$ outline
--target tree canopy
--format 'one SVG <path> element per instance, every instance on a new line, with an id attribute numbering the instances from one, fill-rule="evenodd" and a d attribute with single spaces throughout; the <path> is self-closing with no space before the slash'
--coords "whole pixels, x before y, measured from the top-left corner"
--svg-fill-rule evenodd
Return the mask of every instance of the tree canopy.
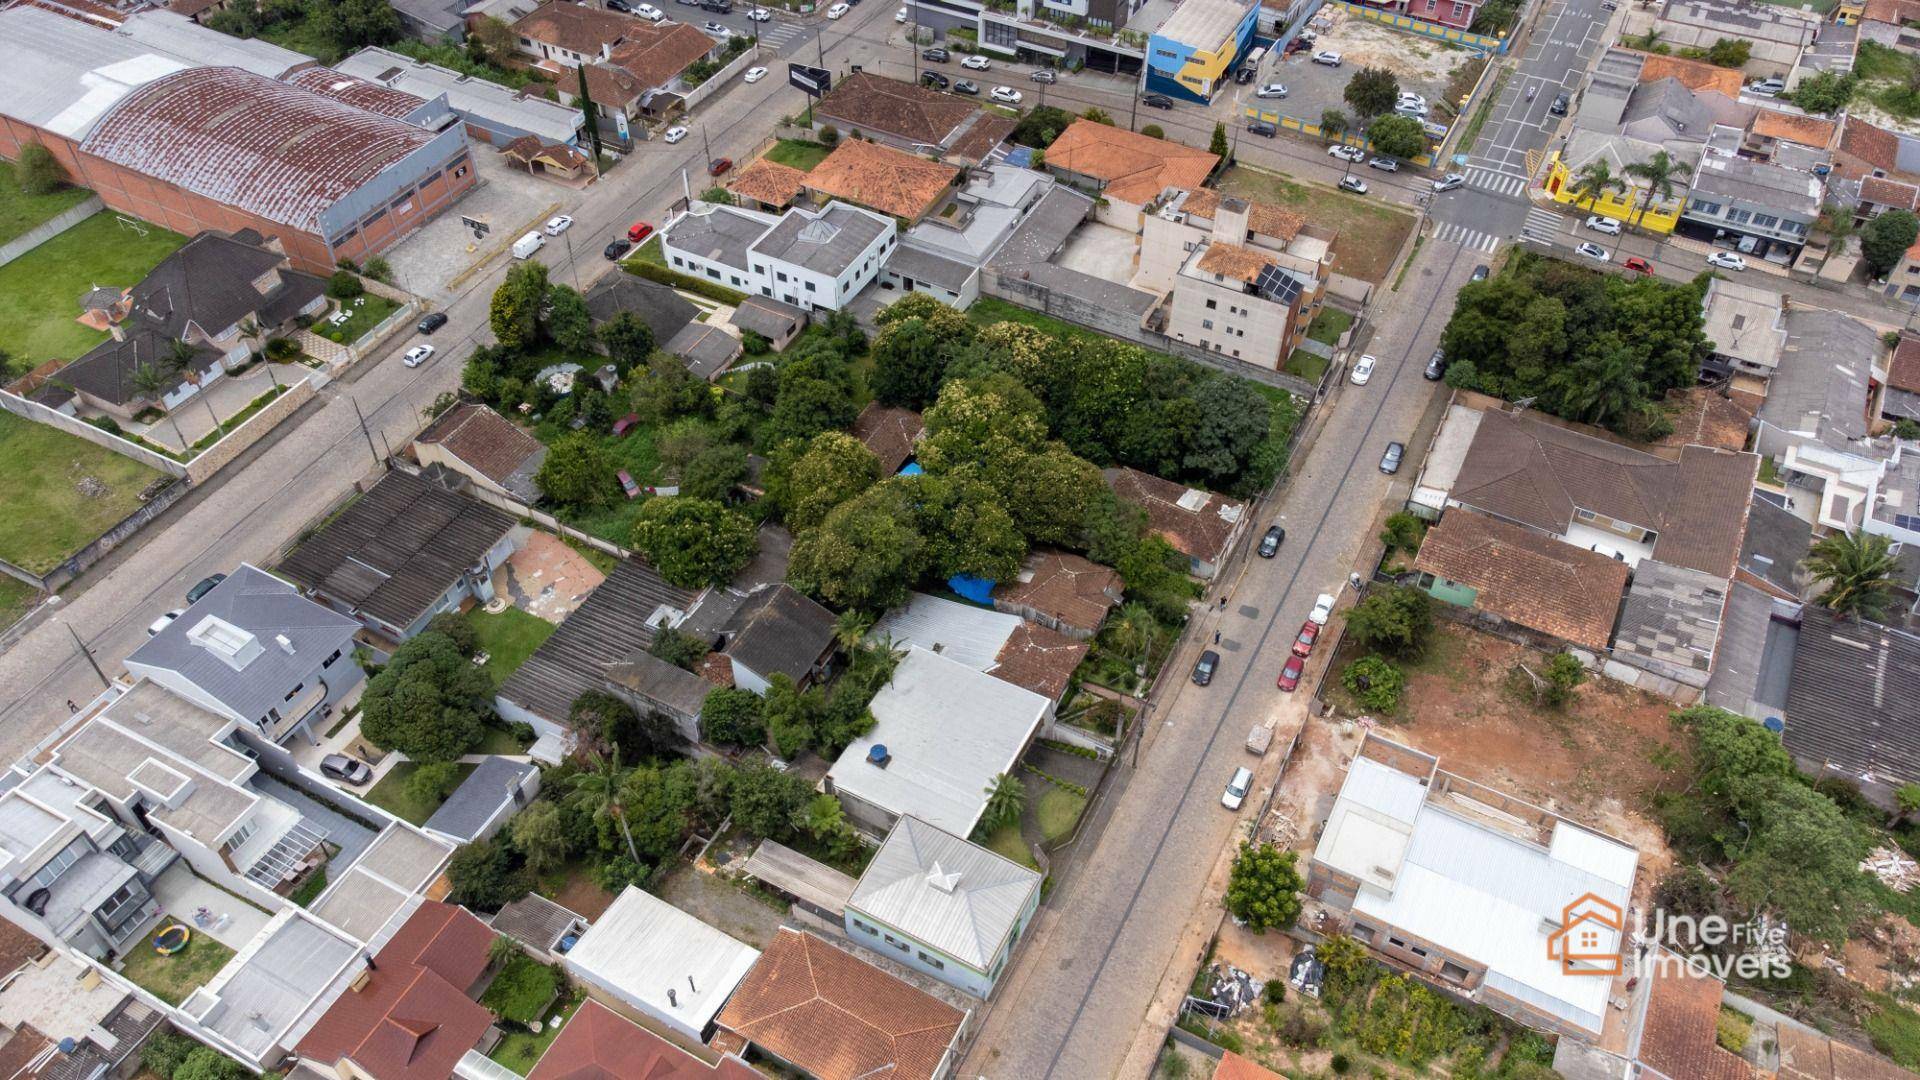
<path id="1" fill-rule="evenodd" d="M 742 514 L 714 501 L 683 496 L 651 498 L 640 510 L 633 527 L 633 544 L 668 582 L 686 589 L 723 584 L 752 559 L 758 545 L 753 523 Z"/>
<path id="2" fill-rule="evenodd" d="M 1367 127 L 1366 135 L 1376 151 L 1386 156 L 1403 159 L 1416 157 L 1427 151 L 1429 141 L 1422 123 L 1414 118 L 1396 113 L 1375 118 Z"/>
<path id="3" fill-rule="evenodd" d="M 1297 853 L 1278 849 L 1269 842 L 1256 846 L 1244 842 L 1231 868 L 1225 901 L 1228 910 L 1257 934 L 1270 929 L 1286 929 L 1294 924 L 1301 911 L 1300 893 L 1305 883 L 1296 867 Z"/>
<path id="4" fill-rule="evenodd" d="M 1898 265 L 1905 253 L 1920 236 L 1920 218 L 1910 211 L 1895 208 L 1872 218 L 1860 232 L 1861 255 L 1875 276 L 1884 276 Z"/>
<path id="5" fill-rule="evenodd" d="M 1391 111 L 1397 103 L 1400 91 L 1395 75 L 1388 69 L 1370 66 L 1361 68 L 1350 77 L 1343 93 L 1343 101 L 1364 121 Z"/>
<path id="6" fill-rule="evenodd" d="M 493 683 L 483 668 L 476 667 L 447 635 L 427 630 L 402 644 L 385 667 L 369 681 L 361 699 L 361 734 L 381 749 L 398 751 L 419 762 L 451 761 L 470 751 L 482 739 L 484 722 L 492 715 Z"/>

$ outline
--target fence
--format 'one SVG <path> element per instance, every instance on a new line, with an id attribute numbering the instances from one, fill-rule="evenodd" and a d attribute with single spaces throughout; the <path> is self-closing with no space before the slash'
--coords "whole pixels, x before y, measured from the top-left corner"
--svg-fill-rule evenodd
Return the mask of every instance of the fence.
<path id="1" fill-rule="evenodd" d="M 1344 9 L 1351 13 L 1393 28 L 1482 51 L 1503 53 L 1508 50 L 1508 38 L 1478 34 L 1355 3 L 1350 0 L 1327 0 L 1328 4 Z"/>
<path id="2" fill-rule="evenodd" d="M 314 397 L 318 389 L 315 382 L 325 377 L 314 372 L 291 385 L 254 415 L 190 460 L 186 465 L 188 479 L 194 483 L 204 482 L 260 439 L 277 424 Z"/>
<path id="3" fill-rule="evenodd" d="M 757 45 L 753 48 L 745 50 L 701 84 L 686 93 L 683 98 L 685 108 L 689 113 L 697 106 L 730 84 L 734 76 L 760 61 L 760 50 Z"/>
<path id="4" fill-rule="evenodd" d="M 117 547 L 147 523 L 185 496 L 191 488 L 191 481 L 171 479 L 136 510 L 106 530 L 74 554 L 44 575 L 38 575 L 0 559 L 0 572 L 48 592 L 53 592 L 64 586 Z"/>
<path id="5" fill-rule="evenodd" d="M 104 204 L 98 196 L 94 195 L 0 247 L 0 267 L 5 265 L 23 256 L 34 248 L 71 228 L 104 209 Z"/>
<path id="6" fill-rule="evenodd" d="M 28 399 L 8 390 L 0 390 L 0 407 L 23 418 L 51 426 L 174 477 L 187 477 L 187 469 L 184 464 L 149 448 L 139 445 L 72 416 Z"/>

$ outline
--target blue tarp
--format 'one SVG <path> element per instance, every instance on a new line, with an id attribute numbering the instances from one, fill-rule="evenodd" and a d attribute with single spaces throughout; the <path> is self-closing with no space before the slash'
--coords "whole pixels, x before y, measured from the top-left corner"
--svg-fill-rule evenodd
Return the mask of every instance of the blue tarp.
<path id="1" fill-rule="evenodd" d="M 1005 162 L 1009 165 L 1021 168 L 1031 168 L 1033 149 L 1022 146 L 1016 146 L 1005 156 Z"/>
<path id="2" fill-rule="evenodd" d="M 909 462 L 900 469 L 897 475 L 906 476 L 920 475 L 923 471 L 922 467 L 916 462 Z"/>
<path id="3" fill-rule="evenodd" d="M 961 574 L 951 577 L 948 582 L 949 587 L 956 593 L 968 600 L 985 605 L 991 604 L 991 591 L 997 583 L 974 576 Z"/>

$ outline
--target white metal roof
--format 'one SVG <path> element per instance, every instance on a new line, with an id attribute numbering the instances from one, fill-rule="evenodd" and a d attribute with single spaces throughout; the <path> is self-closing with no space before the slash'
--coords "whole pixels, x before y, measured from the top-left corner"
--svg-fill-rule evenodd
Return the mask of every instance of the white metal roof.
<path id="1" fill-rule="evenodd" d="M 1011 773 L 1050 705 L 1044 697 L 917 646 L 902 659 L 889 683 L 870 702 L 875 728 L 849 745 L 827 773 L 837 788 L 898 815 L 913 815 L 957 835 L 970 835 L 986 803 L 986 788 L 998 774 Z M 891 761 L 883 767 L 866 761 L 870 747 L 884 745 Z"/>
<path id="2" fill-rule="evenodd" d="M 910 816 L 903 816 L 877 851 L 846 905 L 906 934 L 982 972 L 987 972 L 1041 884 L 1041 875 L 980 846 Z"/>
<path id="3" fill-rule="evenodd" d="M 682 1029 L 698 1033 L 705 1028 L 761 953 L 636 887 L 629 885 L 565 956 L 569 970 Z"/>
<path id="4" fill-rule="evenodd" d="M 333 65 L 335 70 L 395 89 L 429 101 L 445 93 L 451 109 L 539 136 L 552 143 L 571 143 L 584 119 L 583 111 L 540 98 L 524 96 L 508 87 L 376 47 L 367 47 Z"/>
<path id="5" fill-rule="evenodd" d="M 187 59 L 157 51 L 129 38 L 66 18 L 39 7 L 20 5 L 0 11 L 0 39 L 9 42 L 7 62 L 0 66 L 0 113 L 76 140 L 83 138 L 106 112 L 140 85 L 193 66 Z"/>
<path id="6" fill-rule="evenodd" d="M 921 647 L 981 672 L 996 666 L 1000 652 L 1023 620 L 1018 616 L 917 592 L 912 594 L 908 603 L 887 613 L 874 625 L 870 636 L 875 640 L 890 638 L 896 647 Z"/>
<path id="7" fill-rule="evenodd" d="M 1166 38 L 1200 51 L 1213 52 L 1230 39 L 1251 6 L 1241 0 L 1183 0 L 1153 36 Z"/>
<path id="8" fill-rule="evenodd" d="M 115 32 L 151 48 L 164 51 L 198 65 L 236 67 L 270 78 L 278 79 L 294 69 L 313 63 L 313 58 L 261 39 L 237 38 L 202 26 L 170 10 L 150 9 L 129 16 Z"/>

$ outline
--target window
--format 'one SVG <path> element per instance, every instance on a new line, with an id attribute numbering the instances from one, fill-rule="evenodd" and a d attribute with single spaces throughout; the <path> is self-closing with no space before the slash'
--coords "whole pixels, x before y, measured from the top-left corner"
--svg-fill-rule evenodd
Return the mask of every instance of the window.
<path id="1" fill-rule="evenodd" d="M 1752 218 L 1752 223 L 1757 227 L 1771 229 L 1777 228 L 1780 220 L 1777 216 L 1757 214 Z"/>
<path id="2" fill-rule="evenodd" d="M 671 264 L 675 267 L 681 267 L 684 265 L 680 256 L 676 255 L 671 257 Z"/>
<path id="3" fill-rule="evenodd" d="M 236 830 L 222 846 L 222 851 L 231 852 L 237 850 L 257 829 L 257 825 L 253 820 L 249 819 Z"/>
<path id="4" fill-rule="evenodd" d="M 878 934 L 878 932 L 875 927 L 857 918 L 853 918 L 852 921 L 855 927 L 870 935 Z"/>
<path id="5" fill-rule="evenodd" d="M 1704 214 L 1718 216 L 1722 210 L 1721 204 L 1695 198 L 1691 207 L 1696 211 Z"/>
<path id="6" fill-rule="evenodd" d="M 1205 307 L 1209 310 L 1215 310 L 1217 307 L 1217 302 L 1213 299 L 1207 299 L 1205 302 Z"/>
<path id="7" fill-rule="evenodd" d="M 1214 328 L 1213 320 L 1209 319 L 1205 319 L 1202 324 L 1204 329 L 1210 330 Z"/>
<path id="8" fill-rule="evenodd" d="M 1751 211 L 1736 209 L 1731 209 L 1726 215 L 1729 221 L 1741 224 L 1747 223 L 1751 219 L 1752 215 Z"/>
<path id="9" fill-rule="evenodd" d="M 778 282 L 784 283 L 788 281 L 787 275 L 782 271 L 776 273 L 775 277 Z"/>
<path id="10" fill-rule="evenodd" d="M 1405 948 L 1407 944 L 1404 940 L 1394 936 L 1389 936 L 1388 941 L 1389 945 L 1396 948 Z"/>
<path id="11" fill-rule="evenodd" d="M 342 655 L 342 651 L 337 649 L 323 661 L 322 668 L 329 667 L 339 660 Z"/>
<path id="12" fill-rule="evenodd" d="M 49 887 L 70 867 L 89 851 L 85 841 L 76 839 L 63 849 L 31 878 L 31 885 L 33 889 Z"/>
<path id="13" fill-rule="evenodd" d="M 742 280 L 736 275 L 729 275 L 729 281 L 733 286 L 738 287 L 742 285 Z"/>
<path id="14" fill-rule="evenodd" d="M 469 169 L 469 165 L 464 163 L 455 168 L 454 173 L 454 178 L 463 178 L 468 175 Z"/>
<path id="15" fill-rule="evenodd" d="M 1375 940 L 1376 932 L 1373 928 L 1355 922 L 1351 932 L 1353 936 L 1364 943 L 1370 944 Z"/>
<path id="16" fill-rule="evenodd" d="M 804 282 L 805 291 L 810 292 L 817 292 L 815 283 L 811 281 Z"/>
<path id="17" fill-rule="evenodd" d="M 1428 951 L 1422 947 L 1416 946 L 1410 946 L 1409 951 L 1415 955 L 1423 958 L 1428 955 Z"/>
<path id="18" fill-rule="evenodd" d="M 304 683 L 298 683 L 295 687 L 288 691 L 282 700 L 289 702 L 299 693 L 304 689 Z"/>
<path id="19" fill-rule="evenodd" d="M 1469 971 L 1463 966 L 1450 961 L 1443 961 L 1439 973 L 1442 977 L 1455 982 L 1464 982 L 1469 976 Z"/>
<path id="20" fill-rule="evenodd" d="M 711 280 L 719 281 L 721 276 L 717 269 L 709 267 L 704 270 L 706 274 Z"/>
<path id="21" fill-rule="evenodd" d="M 941 959 L 923 950 L 916 950 L 917 957 L 924 963 L 937 970 L 943 970 L 945 965 Z"/>
<path id="22" fill-rule="evenodd" d="M 910 951 L 910 947 L 907 943 L 896 938 L 890 934 L 886 934 L 882 936 L 887 943 L 903 953 Z"/>

